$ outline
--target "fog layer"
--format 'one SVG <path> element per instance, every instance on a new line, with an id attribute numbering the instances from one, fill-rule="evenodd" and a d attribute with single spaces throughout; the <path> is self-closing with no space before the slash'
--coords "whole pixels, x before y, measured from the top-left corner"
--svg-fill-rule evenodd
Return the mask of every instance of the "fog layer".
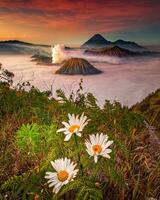
<path id="1" fill-rule="evenodd" d="M 61 88 L 69 95 L 72 89 L 76 89 L 77 85 L 81 78 L 83 78 L 84 86 L 84 92 L 88 91 L 93 93 L 97 97 L 99 105 L 103 105 L 105 99 L 118 101 L 125 105 L 130 106 L 140 101 L 150 93 L 154 91 L 160 87 L 160 58 L 150 58 L 152 57 L 144 58 L 140 57 L 135 59 L 116 59 L 108 57 L 99 58 L 93 57 L 83 56 L 82 52 L 76 51 L 71 51 L 66 54 L 71 57 L 83 57 L 85 58 L 98 69 L 104 73 L 97 75 L 84 76 L 78 75 L 71 76 L 67 75 L 61 75 L 55 74 L 55 71 L 61 66 L 57 65 L 50 66 L 42 65 L 36 65 L 36 63 L 32 62 L 29 55 L 0 55 L 0 63 L 4 64 L 2 66 L 15 74 L 15 78 L 14 79 L 15 83 L 26 81 L 30 81 L 33 85 L 37 87 L 41 90 L 47 90 L 51 89 L 52 84 L 53 95 L 55 95 L 55 90 Z"/>

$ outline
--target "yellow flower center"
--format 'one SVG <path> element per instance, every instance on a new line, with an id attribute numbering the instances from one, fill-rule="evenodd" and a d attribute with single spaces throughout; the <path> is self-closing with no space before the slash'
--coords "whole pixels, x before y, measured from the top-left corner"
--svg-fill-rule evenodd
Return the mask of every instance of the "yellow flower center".
<path id="1" fill-rule="evenodd" d="M 94 152 L 95 153 L 101 153 L 102 151 L 102 147 L 100 145 L 96 144 L 97 145 L 93 145 L 92 148 Z"/>
<path id="2" fill-rule="evenodd" d="M 64 170 L 60 171 L 57 175 L 57 176 L 59 180 L 59 181 L 63 182 L 67 180 L 69 176 L 68 172 Z"/>
<path id="3" fill-rule="evenodd" d="M 69 132 L 73 133 L 78 129 L 81 127 L 78 125 L 71 125 L 68 130 L 69 130 Z"/>

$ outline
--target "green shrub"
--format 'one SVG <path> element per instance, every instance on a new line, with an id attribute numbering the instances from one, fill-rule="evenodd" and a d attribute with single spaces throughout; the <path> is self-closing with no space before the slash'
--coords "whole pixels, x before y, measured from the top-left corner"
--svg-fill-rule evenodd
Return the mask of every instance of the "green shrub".
<path id="1" fill-rule="evenodd" d="M 16 135 L 16 142 L 20 150 L 24 152 L 36 153 L 40 151 L 40 145 L 41 137 L 39 128 L 37 124 L 28 124 L 24 125 L 24 123 L 17 132 Z"/>

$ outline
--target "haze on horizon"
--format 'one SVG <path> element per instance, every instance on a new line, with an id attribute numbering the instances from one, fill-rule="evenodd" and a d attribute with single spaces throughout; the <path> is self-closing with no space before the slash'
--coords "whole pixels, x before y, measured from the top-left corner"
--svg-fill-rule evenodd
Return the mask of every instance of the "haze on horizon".
<path id="1" fill-rule="evenodd" d="M 100 33 L 108 39 L 112 41 L 120 38 L 126 40 L 136 41 L 140 44 L 149 45 L 160 45 L 160 1 L 156 0 L 143 0 L 139 1 L 125 0 L 114 0 L 110 1 L 102 0 L 78 0 L 74 1 L 70 0 L 56 0 L 52 1 L 48 0 L 42 1 L 44 0 L 0 0 L 0 40 L 9 40 L 14 39 L 37 43 L 53 44 L 57 43 L 72 44 L 81 44 L 86 41 L 89 37 L 96 33 Z"/>

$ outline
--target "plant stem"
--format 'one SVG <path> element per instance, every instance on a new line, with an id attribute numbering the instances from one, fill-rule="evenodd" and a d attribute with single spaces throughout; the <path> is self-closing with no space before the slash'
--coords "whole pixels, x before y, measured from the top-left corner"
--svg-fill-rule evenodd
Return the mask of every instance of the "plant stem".
<path id="1" fill-rule="evenodd" d="M 78 155 L 78 159 L 79 163 L 82 176 L 83 176 L 83 166 L 82 166 L 79 152 L 76 154 Z M 78 147 L 78 143 L 76 134 L 74 134 L 74 139 L 77 149 Z"/>

